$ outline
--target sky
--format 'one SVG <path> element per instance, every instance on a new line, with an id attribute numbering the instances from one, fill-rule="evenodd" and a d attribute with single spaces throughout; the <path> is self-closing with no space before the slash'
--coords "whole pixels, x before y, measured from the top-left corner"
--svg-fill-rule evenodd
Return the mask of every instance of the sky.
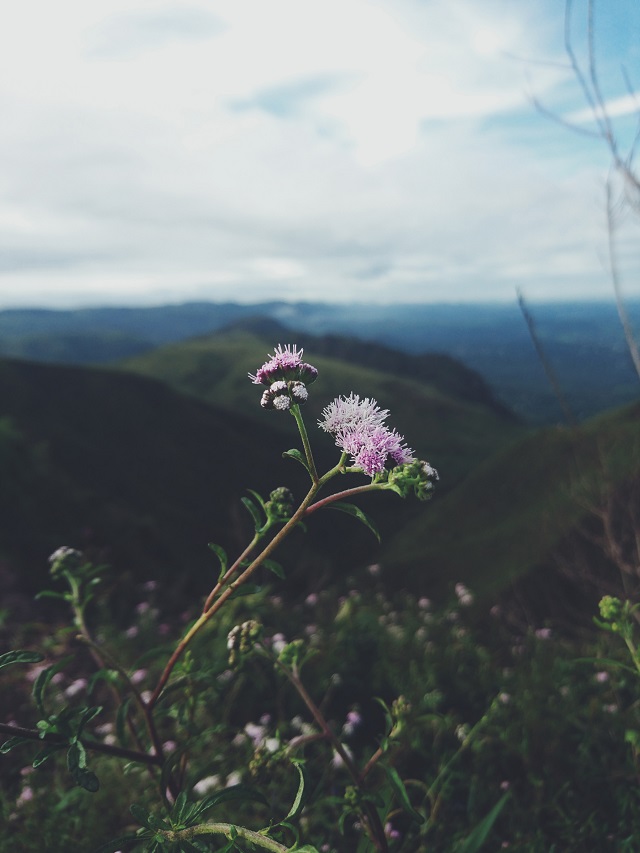
<path id="1" fill-rule="evenodd" d="M 532 301 L 611 298 L 604 191 L 611 159 L 604 141 L 589 135 L 594 120 L 564 51 L 563 0 L 180 0 L 23 0 L 2 6 L 0 22 L 0 307 L 77 307 L 120 304 L 153 305 L 198 300 L 254 302 L 271 300 L 394 303 L 513 301 L 518 288 Z M 637 127 L 640 98 L 640 2 L 595 0 L 595 54 L 601 89 L 623 154 L 629 150 Z M 616 182 L 616 259 L 625 296 L 640 297 L 639 221 Z M 586 0 L 572 0 L 572 46 L 586 71 Z M 572 131 L 544 111 L 584 131 Z"/>

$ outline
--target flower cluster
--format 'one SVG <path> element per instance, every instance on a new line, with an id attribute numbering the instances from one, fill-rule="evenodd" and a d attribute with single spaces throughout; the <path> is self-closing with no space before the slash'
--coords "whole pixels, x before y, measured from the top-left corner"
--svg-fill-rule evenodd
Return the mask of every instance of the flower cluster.
<path id="1" fill-rule="evenodd" d="M 367 398 L 361 400 L 359 396 L 353 393 L 348 397 L 342 396 L 337 398 L 322 411 L 322 418 L 318 423 L 321 429 L 334 435 L 336 440 L 336 445 L 352 457 L 353 465 L 361 469 L 370 476 L 384 472 L 389 459 L 395 466 L 415 462 L 413 451 L 404 442 L 403 436 L 385 426 L 384 422 L 390 413 L 386 410 L 380 409 L 375 400 Z"/>
<path id="2" fill-rule="evenodd" d="M 248 375 L 254 384 L 268 386 L 261 397 L 261 404 L 262 408 L 284 411 L 290 409 L 292 405 L 302 405 L 308 400 L 308 392 L 306 386 L 314 382 L 318 374 L 317 369 L 311 365 L 302 361 L 303 349 L 298 350 L 295 345 L 278 345 L 274 350 L 274 354 L 253 374 Z"/>
<path id="3" fill-rule="evenodd" d="M 68 546 L 61 546 L 49 557 L 50 571 L 53 576 L 65 570 L 72 571 L 79 568 L 82 564 L 84 560 L 83 554 L 78 550 Z"/>

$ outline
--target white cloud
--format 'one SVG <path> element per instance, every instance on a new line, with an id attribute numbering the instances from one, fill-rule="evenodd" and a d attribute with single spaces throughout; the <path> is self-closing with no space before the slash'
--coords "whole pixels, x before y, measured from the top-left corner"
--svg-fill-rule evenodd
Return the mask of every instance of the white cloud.
<path id="1" fill-rule="evenodd" d="M 578 142 L 536 114 L 526 98 L 528 66 L 512 56 L 556 55 L 562 15 L 540 2 L 437 0 L 214 0 L 182 4 L 135 0 L 58 1 L 26 0 L 0 12 L 0 252 L 0 304 L 208 298 L 240 299 L 287 298 L 377 300 L 512 298 L 515 284 L 574 292 L 597 286 L 596 259 L 603 239 L 599 174 L 607 160 L 586 142 Z M 552 64 L 535 69 L 536 92 L 550 95 L 569 79 L 566 68 Z"/>
<path id="2" fill-rule="evenodd" d="M 568 113 L 564 118 L 567 122 L 579 124 L 590 122 L 594 122 L 596 118 L 600 119 L 607 117 L 611 119 L 629 116 L 640 117 L 640 92 L 633 92 L 617 97 L 605 101 L 602 107 L 598 106 L 593 108 L 587 107 L 577 110 Z"/>

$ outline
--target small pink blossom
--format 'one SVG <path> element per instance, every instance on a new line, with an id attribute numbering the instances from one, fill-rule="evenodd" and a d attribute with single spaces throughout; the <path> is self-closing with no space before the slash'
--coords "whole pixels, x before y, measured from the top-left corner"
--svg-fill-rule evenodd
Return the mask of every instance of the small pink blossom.
<path id="1" fill-rule="evenodd" d="M 334 435 L 336 445 L 345 453 L 352 457 L 352 464 L 370 476 L 384 472 L 389 458 L 395 466 L 412 462 L 415 458 L 413 452 L 404 442 L 404 438 L 394 430 L 390 430 L 384 423 L 389 414 L 388 410 L 381 410 L 375 400 L 368 398 L 360 399 L 359 395 L 351 393 L 349 397 L 342 396 L 337 398 L 324 409 L 318 424 L 321 429 Z"/>

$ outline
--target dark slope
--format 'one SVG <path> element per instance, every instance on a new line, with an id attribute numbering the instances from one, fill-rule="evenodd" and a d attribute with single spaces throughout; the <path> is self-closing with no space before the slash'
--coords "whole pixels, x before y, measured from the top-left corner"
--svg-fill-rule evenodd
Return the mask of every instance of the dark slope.
<path id="1" fill-rule="evenodd" d="M 120 372 L 0 360 L 0 557 L 6 570 L 20 573 L 19 585 L 34 591 L 43 584 L 47 555 L 62 543 L 88 549 L 116 564 L 119 572 L 132 572 L 138 577 L 161 577 L 177 588 L 205 574 L 204 588 L 217 568 L 205 544 L 213 539 L 233 551 L 243 544 L 250 524 L 238 501 L 248 486 L 266 492 L 284 482 L 299 488 L 303 478 L 295 466 L 280 459 L 287 442 L 265 424 L 260 428 L 237 413 L 219 410 L 176 392 L 161 383 Z"/>
<path id="2" fill-rule="evenodd" d="M 425 593 L 464 581 L 486 600 L 492 600 L 512 584 L 527 579 L 527 597 L 538 600 L 537 612 L 553 612 L 553 599 L 563 595 L 578 595 L 574 602 L 557 602 L 559 610 L 578 609 L 582 594 L 581 567 L 575 561 L 577 554 L 565 548 L 576 536 L 578 528 L 594 519 L 591 510 L 608 493 L 612 495 L 640 483 L 640 405 L 634 405 L 593 419 L 577 430 L 549 428 L 534 432 L 480 465 L 465 481 L 439 502 L 434 502 L 423 518 L 406 526 L 385 546 L 383 560 L 401 583 Z M 555 555 L 564 548 L 564 570 L 559 573 Z M 603 566 L 603 554 L 593 565 Z M 600 590 L 607 582 L 603 575 Z M 594 584 L 593 595 L 599 594 Z"/>
<path id="3" fill-rule="evenodd" d="M 353 392 L 376 399 L 381 406 L 391 411 L 390 423 L 398 429 L 421 457 L 427 459 L 441 471 L 443 489 L 450 489 L 483 459 L 522 434 L 523 428 L 499 405 L 494 402 L 476 375 L 451 359 L 417 359 L 415 371 L 413 359 L 375 345 L 343 339 L 281 338 L 275 326 L 268 324 L 268 338 L 260 321 L 254 321 L 249 330 L 237 328 L 159 348 L 122 364 L 127 369 L 168 382 L 174 388 L 194 395 L 208 402 L 255 418 L 256 423 L 272 425 L 295 438 L 293 419 L 262 411 L 257 404 L 261 391 L 247 381 L 247 364 L 253 372 L 261 365 L 277 343 L 305 343 L 305 357 L 319 369 L 319 378 L 312 388 L 305 418 L 311 429 L 327 403 L 336 396 Z M 313 441 L 328 448 L 327 437 L 319 434 Z"/>

